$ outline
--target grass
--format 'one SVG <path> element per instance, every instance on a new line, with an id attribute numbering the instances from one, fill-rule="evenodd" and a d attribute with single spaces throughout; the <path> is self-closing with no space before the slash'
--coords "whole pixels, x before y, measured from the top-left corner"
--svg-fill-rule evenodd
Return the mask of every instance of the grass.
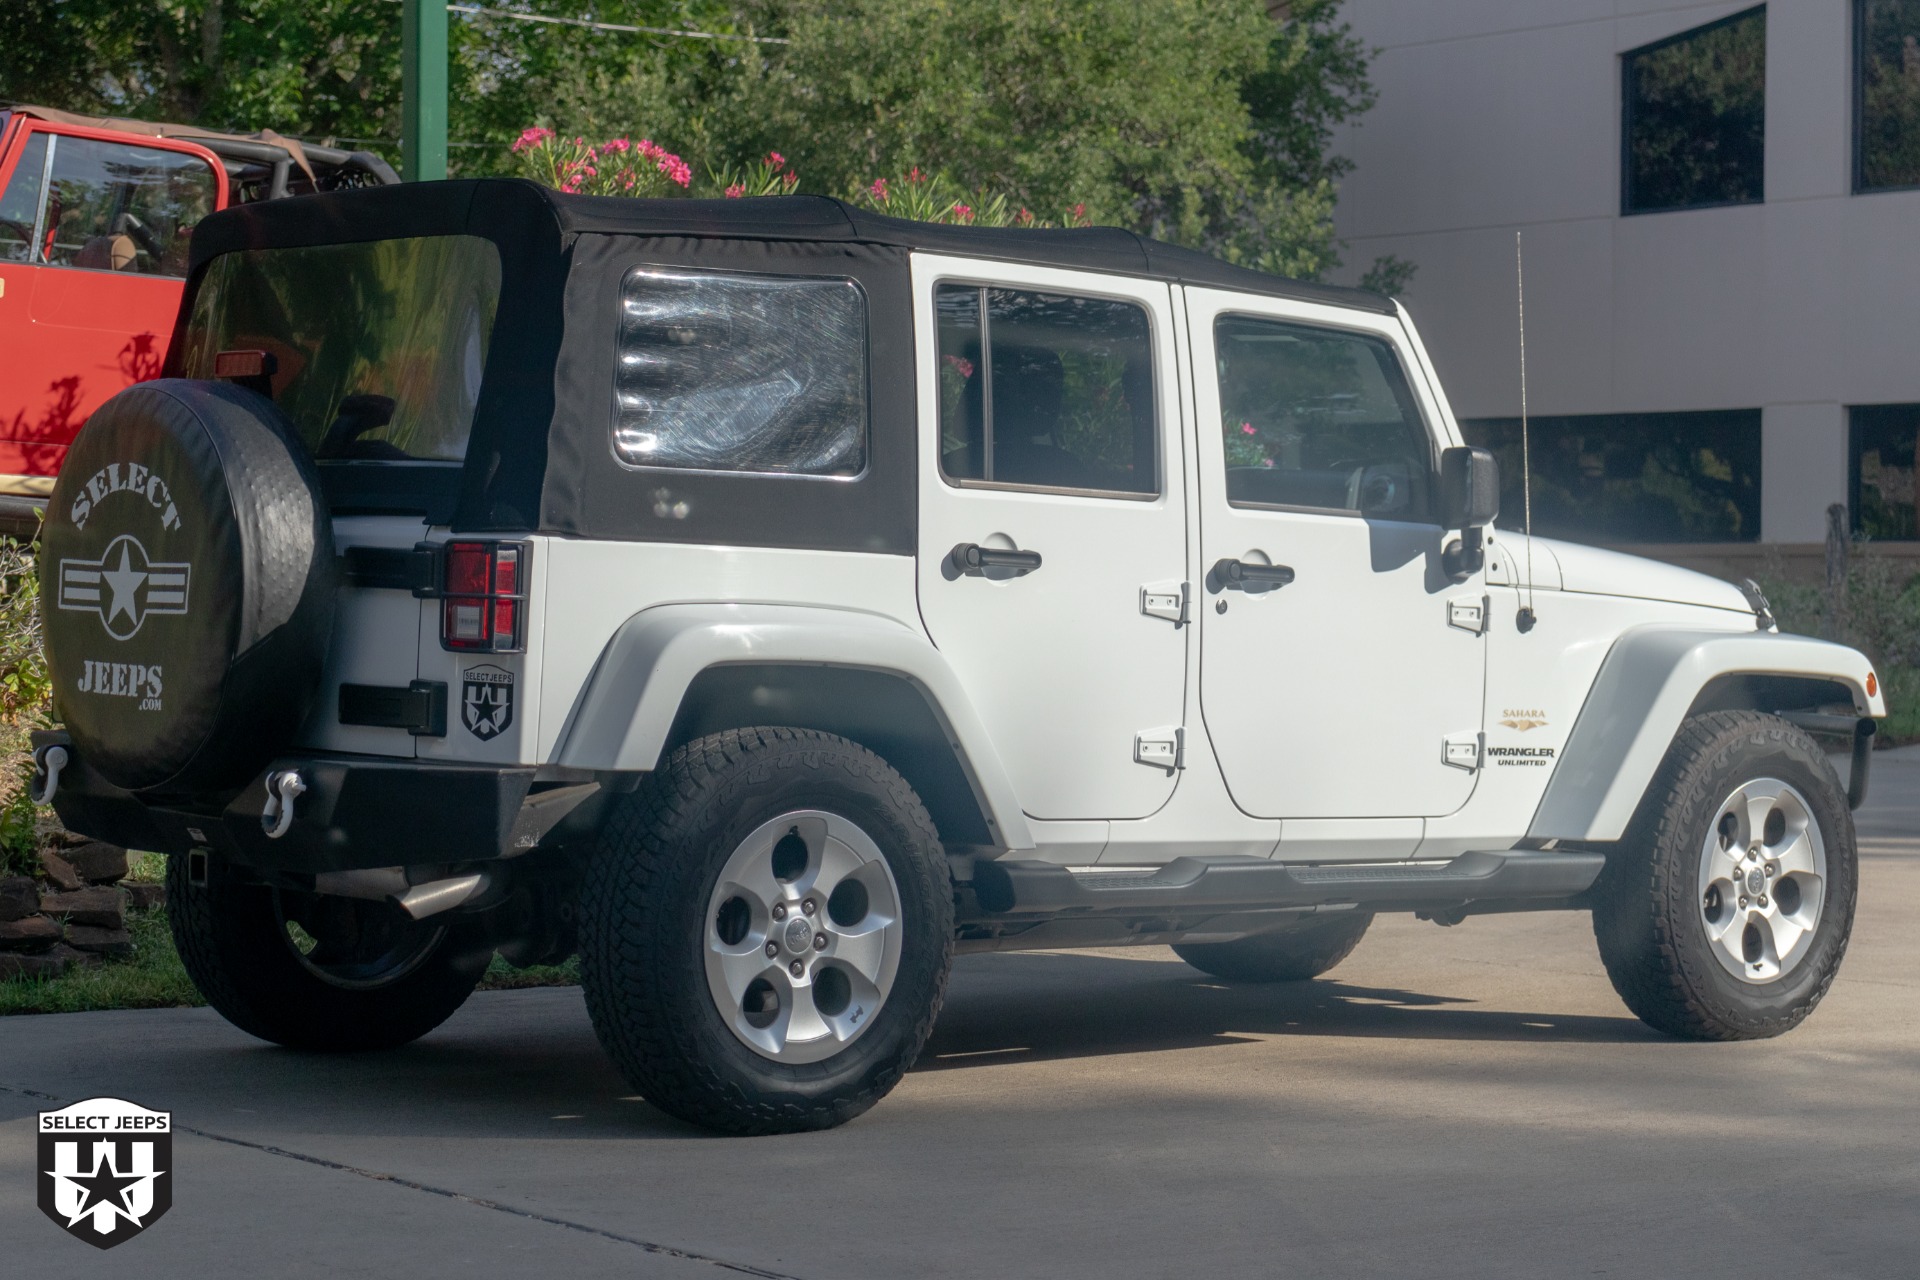
<path id="1" fill-rule="evenodd" d="M 1876 737 L 1883 746 L 1903 745 L 1920 741 L 1920 668 L 1900 666 L 1885 670 L 1885 693 L 1889 714 L 1880 724 Z"/>
<path id="2" fill-rule="evenodd" d="M 133 955 L 108 959 L 98 965 L 70 970 L 66 975 L 53 979 L 15 978 L 0 980 L 0 1016 L 126 1009 L 197 1007 L 206 1003 L 185 972 L 172 941 L 164 907 L 128 913 L 128 927 L 134 943 Z M 516 970 L 496 956 L 479 986 L 483 990 L 577 985 L 579 978 L 577 958 L 558 965 Z M 164 858 L 150 854 L 135 854 L 129 880 L 159 881 L 164 875 Z"/>

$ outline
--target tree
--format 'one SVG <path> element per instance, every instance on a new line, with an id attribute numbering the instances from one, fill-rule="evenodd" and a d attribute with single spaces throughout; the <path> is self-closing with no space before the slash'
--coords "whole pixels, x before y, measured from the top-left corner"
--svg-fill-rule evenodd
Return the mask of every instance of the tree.
<path id="1" fill-rule="evenodd" d="M 1055 219 L 1082 202 L 1091 216 L 1282 274 L 1315 278 L 1339 263 L 1332 222 L 1336 182 L 1350 166 L 1331 152 L 1332 129 L 1371 106 L 1366 50 L 1339 18 L 1339 0 L 1293 0 L 1276 22 L 1256 0 L 743 0 L 497 0 L 548 17 L 699 31 L 724 38 L 698 39 L 515 20 L 493 14 L 453 14 L 450 128 L 455 173 L 512 172 L 509 144 L 530 124 L 581 134 L 646 136 L 703 165 L 743 168 L 773 149 L 786 155 L 808 190 L 839 194 L 914 165 Z M 16 0 L 9 38 L 0 48 L 0 98 L 338 141 L 397 154 L 400 6 L 371 0 Z"/>

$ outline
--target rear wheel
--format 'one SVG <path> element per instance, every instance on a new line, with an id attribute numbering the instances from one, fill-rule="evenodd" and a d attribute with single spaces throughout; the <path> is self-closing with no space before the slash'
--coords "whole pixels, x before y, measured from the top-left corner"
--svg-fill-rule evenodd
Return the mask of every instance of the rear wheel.
<path id="1" fill-rule="evenodd" d="M 410 1042 L 444 1022 L 472 993 L 491 955 L 491 947 L 460 917 L 415 921 L 393 903 L 300 893 L 235 882 L 213 868 L 206 886 L 189 882 L 185 857 L 173 857 L 166 872 L 169 921 L 178 952 L 189 975 L 217 1012 L 244 1032 L 293 1048 L 326 1052 L 389 1048 Z"/>
<path id="2" fill-rule="evenodd" d="M 1640 809 L 1596 886 L 1594 928 L 1603 962 L 1619 994 L 1643 1022 L 1676 1036 L 1704 1039 L 1748 1039 L 1778 1035 L 1801 1022 L 1830 988 L 1847 946 L 1858 884 L 1854 831 L 1843 788 L 1826 757 L 1802 731 L 1779 719 L 1749 711 L 1698 716 L 1685 722 Z"/>
<path id="3" fill-rule="evenodd" d="M 1371 913 L 1345 912 L 1327 915 L 1317 914 L 1283 930 L 1222 943 L 1178 944 L 1172 948 L 1181 959 L 1205 972 L 1231 981 L 1256 982 L 1305 981 L 1322 975 L 1346 958 L 1356 947 L 1372 921 Z"/>
<path id="4" fill-rule="evenodd" d="M 952 890 L 943 852 L 927 812 L 904 779 L 876 755 L 844 739 L 812 731 L 762 727 L 712 735 L 679 748 L 610 819 L 583 886 L 580 961 L 589 1010 L 604 1048 L 635 1089 L 663 1110 L 697 1124 L 731 1133 L 776 1133 L 831 1127 L 864 1112 L 897 1083 L 923 1046 L 943 997 L 952 948 Z"/>

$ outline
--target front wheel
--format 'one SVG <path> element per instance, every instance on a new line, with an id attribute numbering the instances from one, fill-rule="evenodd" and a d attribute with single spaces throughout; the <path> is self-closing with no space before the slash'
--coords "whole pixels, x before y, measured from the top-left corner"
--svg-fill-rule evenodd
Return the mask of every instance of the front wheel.
<path id="1" fill-rule="evenodd" d="M 1701 715 L 1685 722 L 1618 849 L 1611 855 L 1595 890 L 1594 929 L 1603 963 L 1620 996 L 1645 1023 L 1670 1034 L 1693 1039 L 1751 1039 L 1779 1035 L 1802 1021 L 1826 993 L 1838 971 L 1849 937 L 1858 885 L 1854 830 L 1843 787 L 1823 752 L 1801 730 L 1777 718 L 1747 711 Z"/>
<path id="2" fill-rule="evenodd" d="M 680 747 L 611 815 L 582 886 L 581 976 L 592 1021 L 607 1053 L 635 1089 L 663 1111 L 708 1128 L 744 1135 L 830 1128 L 865 1111 L 894 1086 L 919 1054 L 940 1006 L 952 953 L 952 889 L 943 851 L 927 812 L 905 780 L 878 756 L 845 739 L 805 729 L 755 728 L 712 735 Z"/>
<path id="3" fill-rule="evenodd" d="M 455 916 L 416 921 L 392 903 L 303 893 L 237 882 L 212 866 L 207 884 L 196 885 L 188 879 L 186 857 L 169 858 L 165 892 L 171 932 L 187 974 L 221 1016 L 248 1034 L 292 1048 L 315 1051 L 350 1051 L 398 1047 L 422 1036 L 449 1018 L 473 992 L 491 957 L 492 947 L 470 924 Z"/>

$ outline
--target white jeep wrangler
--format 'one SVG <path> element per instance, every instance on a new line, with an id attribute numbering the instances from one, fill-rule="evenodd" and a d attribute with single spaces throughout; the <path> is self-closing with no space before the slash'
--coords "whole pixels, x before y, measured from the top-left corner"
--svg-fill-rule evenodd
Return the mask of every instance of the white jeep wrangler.
<path id="1" fill-rule="evenodd" d="M 1383 910 L 1452 923 L 1479 912 L 1591 909 L 1605 966 L 1637 1015 L 1676 1036 L 1774 1036 L 1805 1017 L 1835 978 L 1857 894 L 1850 794 L 1808 732 L 1851 736 L 1856 805 L 1882 694 L 1860 653 L 1776 631 L 1759 594 L 1656 563 L 1497 530 L 1494 460 L 1465 445 L 1408 316 L 1387 298 L 1265 276 L 1115 230 L 1010 231 L 907 224 L 811 197 L 709 202 L 575 199 L 513 181 L 406 186 L 244 207 L 203 222 L 166 380 L 129 388 L 94 415 L 65 463 L 43 537 L 48 644 L 64 728 L 40 739 L 41 787 L 74 831 L 171 855 L 167 897 L 182 959 L 215 1008 L 250 1034 L 311 1050 L 398 1046 L 457 1009 L 495 951 L 520 965 L 577 954 L 594 1027 L 633 1087 L 668 1112 L 732 1133 L 821 1128 L 858 1115 L 900 1080 L 930 1032 L 955 952 L 1156 943 L 1229 980 L 1304 980 L 1332 968 Z"/>

